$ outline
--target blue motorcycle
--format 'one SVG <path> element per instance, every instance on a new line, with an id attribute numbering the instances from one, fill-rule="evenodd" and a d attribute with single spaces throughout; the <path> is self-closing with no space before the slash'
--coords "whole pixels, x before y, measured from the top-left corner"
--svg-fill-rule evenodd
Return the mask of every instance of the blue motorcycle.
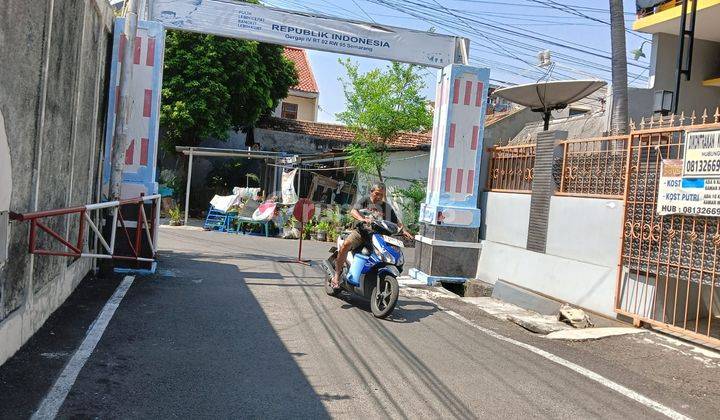
<path id="1" fill-rule="evenodd" d="M 399 285 L 397 279 L 403 270 L 404 260 L 402 249 L 404 245 L 402 241 L 392 236 L 401 234 L 401 230 L 397 224 L 382 220 L 376 220 L 369 224 L 370 230 L 370 241 L 349 252 L 346 263 L 340 278 L 340 288 L 334 289 L 331 285 L 331 281 L 335 273 L 335 263 L 339 249 L 349 233 L 340 234 L 336 245 L 330 249 L 331 256 L 322 264 L 326 274 L 325 290 L 328 295 L 336 296 L 343 291 L 369 299 L 372 313 L 376 318 L 385 318 L 394 310 L 399 294 Z"/>

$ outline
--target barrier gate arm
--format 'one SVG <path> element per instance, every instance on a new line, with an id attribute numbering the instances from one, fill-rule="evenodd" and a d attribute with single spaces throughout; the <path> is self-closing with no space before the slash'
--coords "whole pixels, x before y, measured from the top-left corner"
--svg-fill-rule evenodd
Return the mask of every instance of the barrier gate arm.
<path id="1" fill-rule="evenodd" d="M 122 200 L 99 203 L 82 206 L 21 214 L 10 212 L 10 219 L 19 222 L 30 222 L 29 247 L 29 253 L 39 255 L 94 258 L 128 260 L 146 262 L 154 262 L 157 251 L 157 245 L 153 239 L 153 233 L 145 209 L 145 203 L 152 202 L 152 213 L 155 221 L 159 220 L 161 195 L 157 194 Z M 79 214 L 79 226 L 77 238 L 74 243 L 53 230 L 40 220 L 52 217 Z M 91 212 L 112 209 L 112 224 L 115 228 L 111 230 L 109 241 L 105 238 L 91 216 Z M 137 222 L 134 241 L 127 228 L 121 207 L 133 204 L 138 205 Z M 82 252 L 85 244 L 85 233 L 86 225 L 94 232 L 106 254 L 88 253 Z M 38 229 L 44 231 L 68 250 L 60 251 L 37 248 L 37 241 Z M 133 255 L 117 255 L 115 249 L 118 221 Z M 141 257 L 142 241 L 143 230 L 152 252 L 153 258 Z M 156 222 L 152 221 L 153 228 L 157 229 Z"/>

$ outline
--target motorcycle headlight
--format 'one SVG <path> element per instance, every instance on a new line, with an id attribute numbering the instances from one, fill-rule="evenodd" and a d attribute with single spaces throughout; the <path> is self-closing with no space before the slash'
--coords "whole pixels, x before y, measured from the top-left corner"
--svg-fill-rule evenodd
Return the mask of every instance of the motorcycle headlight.
<path id="1" fill-rule="evenodd" d="M 375 236 L 372 240 L 374 249 L 376 254 L 380 256 L 383 262 L 390 264 L 396 264 L 396 260 L 394 256 L 389 252 L 381 245 Z"/>
<path id="2" fill-rule="evenodd" d="M 404 256 L 400 247 L 392 246 L 392 247 L 396 253 L 397 253 L 398 257 L 395 263 L 396 265 L 400 266 L 404 265 Z"/>

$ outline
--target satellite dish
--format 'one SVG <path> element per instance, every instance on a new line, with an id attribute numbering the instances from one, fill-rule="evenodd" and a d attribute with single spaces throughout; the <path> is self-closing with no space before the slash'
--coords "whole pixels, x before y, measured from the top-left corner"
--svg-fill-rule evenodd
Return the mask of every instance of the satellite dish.
<path id="1" fill-rule="evenodd" d="M 542 112 L 544 115 L 544 130 L 548 130 L 549 126 L 551 111 L 565 108 L 569 104 L 575 102 L 588 96 L 606 85 L 606 82 L 597 80 L 568 80 L 564 81 L 552 81 L 520 85 L 500 89 L 496 90 L 493 94 L 515 103 L 528 107 L 535 112 Z"/>

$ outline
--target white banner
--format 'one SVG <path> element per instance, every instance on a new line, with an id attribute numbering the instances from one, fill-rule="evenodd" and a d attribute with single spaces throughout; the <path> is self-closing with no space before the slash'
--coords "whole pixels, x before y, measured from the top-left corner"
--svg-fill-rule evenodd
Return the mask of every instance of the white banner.
<path id="1" fill-rule="evenodd" d="M 439 68 L 456 62 L 467 63 L 468 43 L 466 39 L 452 36 L 353 21 L 289 11 L 224 0 L 150 0 L 150 19 L 158 21 L 169 28 L 258 41 L 282 45 L 410 63 Z"/>
<path id="2" fill-rule="evenodd" d="M 661 171 L 658 189 L 657 208 L 658 215 L 683 214 L 702 216 L 720 216 L 720 178 L 682 178 L 683 160 L 672 160 L 663 160 L 661 164 Z"/>
<path id="3" fill-rule="evenodd" d="M 298 201 L 298 197 L 294 185 L 295 181 L 295 177 L 299 169 L 294 169 L 287 172 L 283 172 L 282 177 L 281 191 L 283 204 L 293 204 Z"/>
<path id="4" fill-rule="evenodd" d="M 683 177 L 720 177 L 720 131 L 706 131 L 702 132 L 690 132 L 686 133 L 685 139 Z"/>

